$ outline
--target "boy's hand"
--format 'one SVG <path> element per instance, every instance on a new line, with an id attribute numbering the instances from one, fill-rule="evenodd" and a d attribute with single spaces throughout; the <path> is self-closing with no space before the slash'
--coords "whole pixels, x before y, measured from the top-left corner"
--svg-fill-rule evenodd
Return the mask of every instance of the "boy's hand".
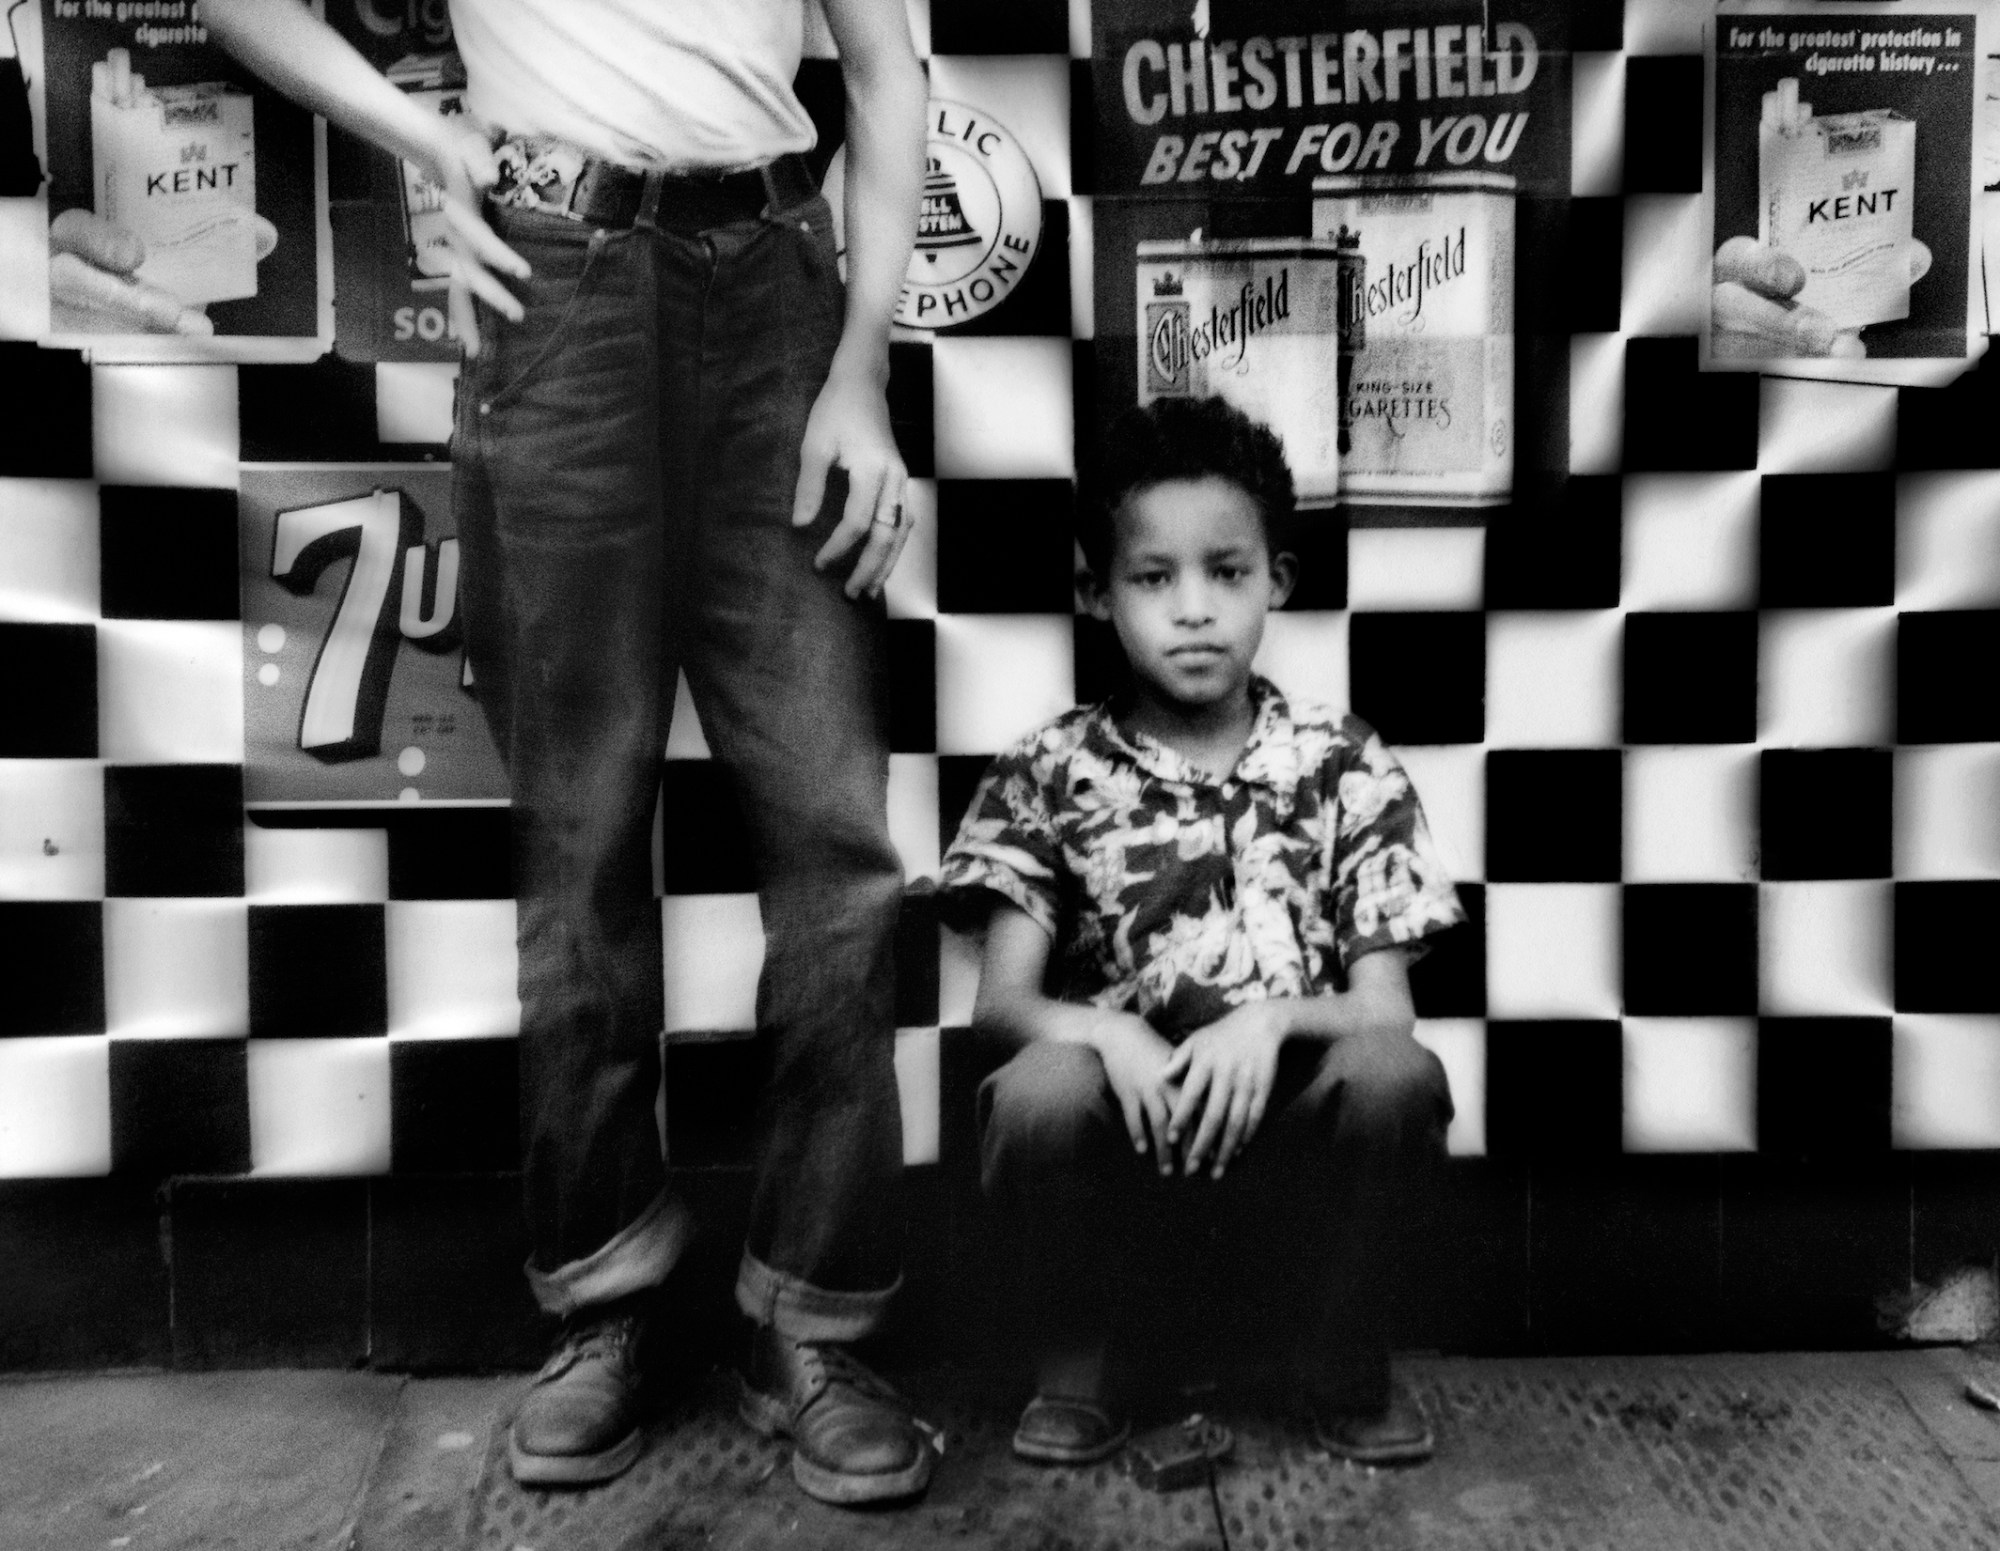
<path id="1" fill-rule="evenodd" d="M 423 169 L 444 191 L 452 269 L 448 303 L 452 325 L 462 340 L 467 358 L 478 356 L 481 344 L 472 298 L 476 295 L 509 320 L 518 323 L 524 315 L 523 305 L 494 271 L 525 280 L 531 273 L 530 264 L 498 238 L 481 213 L 484 193 L 497 182 L 498 170 L 486 139 L 471 127 L 440 120 L 438 139 Z"/>
<path id="2" fill-rule="evenodd" d="M 799 528 L 810 524 L 818 514 L 830 470 L 837 464 L 847 473 L 848 486 L 842 518 L 815 557 L 814 566 L 821 571 L 859 546 L 860 553 L 844 586 L 848 598 L 879 593 L 906 543 L 914 515 L 905 509 L 906 470 L 893 438 L 882 383 L 836 362 L 809 415 L 802 446 L 792 521 Z"/>
<path id="3" fill-rule="evenodd" d="M 1099 1055 L 1137 1153 L 1145 1154 L 1150 1148 L 1162 1176 L 1171 1173 L 1173 1160 L 1168 1113 L 1172 1096 L 1168 1072 L 1176 1052 L 1170 1044 L 1143 1019 L 1131 1013 L 1108 1013 L 1093 1031 L 1091 1043 Z"/>
<path id="4" fill-rule="evenodd" d="M 1183 1173 L 1193 1175 L 1213 1153 L 1212 1177 L 1221 1178 L 1230 1159 L 1251 1139 L 1260 1124 L 1274 1086 L 1279 1053 L 1287 1032 L 1279 1005 L 1267 1001 L 1245 1004 L 1192 1035 L 1172 1053 L 1165 1076 L 1181 1088 L 1166 1129 L 1169 1145 L 1182 1145 Z M 1187 1135 L 1198 1114 L 1200 1123 Z"/>

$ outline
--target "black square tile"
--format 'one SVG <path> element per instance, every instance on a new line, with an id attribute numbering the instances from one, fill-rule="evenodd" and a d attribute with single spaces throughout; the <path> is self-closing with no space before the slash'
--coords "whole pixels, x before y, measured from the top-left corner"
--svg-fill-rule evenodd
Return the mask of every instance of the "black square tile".
<path id="1" fill-rule="evenodd" d="M 933 9 L 931 23 L 931 55 L 1069 54 L 1069 12 L 1066 0 L 1021 0 L 1004 8 L 941 4 Z"/>
<path id="2" fill-rule="evenodd" d="M 1548 308 L 1553 331 L 1568 333 L 1615 333 L 1620 329 L 1624 262 L 1624 199 L 1612 196 L 1568 200 L 1568 240 L 1576 265 L 1527 266 L 1531 277 L 1540 279 L 1553 291 L 1556 305 Z"/>
<path id="3" fill-rule="evenodd" d="M 0 1180 L 0 1296 L 0 1371 L 164 1366 L 171 1358 L 168 1270 L 161 1252 L 161 1213 L 152 1180 L 114 1177 L 110 1179 Z"/>
<path id="4" fill-rule="evenodd" d="M 244 890 L 243 769 L 236 765 L 106 766 L 104 776 L 106 894 L 113 897 L 193 897 L 240 896 Z"/>
<path id="5" fill-rule="evenodd" d="M 896 753 L 930 753 L 936 749 L 936 623 L 928 619 L 891 619 L 888 623 L 888 656 L 890 749 Z"/>
<path id="6" fill-rule="evenodd" d="M 937 585 L 939 613 L 1070 613 L 1074 606 L 1074 495 L 1068 480 L 950 480 L 938 481 Z"/>
<path id="7" fill-rule="evenodd" d="M 1043 199 L 1040 233 L 1030 262 L 1023 269 L 1016 255 L 997 248 L 981 270 L 1008 291 L 990 310 L 948 330 L 953 337 L 1071 337 L 1069 234 L 1068 203 L 1059 199 Z"/>
<path id="8" fill-rule="evenodd" d="M 1624 634 L 1624 741 L 1631 744 L 1698 744 L 1752 742 L 1756 736 L 1758 661 L 1758 619 L 1750 612 L 1634 613 L 1626 618 Z"/>
<path id="9" fill-rule="evenodd" d="M 105 486 L 100 489 L 100 541 L 101 609 L 106 618 L 226 620 L 239 618 L 237 496 L 232 490 Z"/>
<path id="10" fill-rule="evenodd" d="M 898 1028 L 934 1028 L 939 1022 L 939 916 L 936 896 L 927 885 L 906 892 L 901 905 L 895 939 L 896 990 L 895 1023 Z"/>
<path id="11" fill-rule="evenodd" d="M 1622 875 L 1622 754 L 1616 749 L 1492 750 L 1485 759 L 1486 825 L 1486 877 L 1493 882 L 1617 882 Z"/>
<path id="12" fill-rule="evenodd" d="M 1603 3 L 1572 7 L 1569 19 L 1569 46 L 1576 51 L 1617 52 L 1624 47 L 1624 8 L 1622 3 Z"/>
<path id="13" fill-rule="evenodd" d="M 1889 1018 L 1843 1017 L 1760 1018 L 1758 1029 L 1756 1092 L 1758 1151 L 1775 1156 L 1830 1156 L 1880 1154 L 1890 1146 L 1892 1031 Z"/>
<path id="14" fill-rule="evenodd" d="M 1285 607 L 1288 611 L 1327 611 L 1344 609 L 1348 602 L 1348 513 L 1346 507 L 1330 507 L 1295 513 L 1278 536 L 1281 548 L 1293 554 L 1297 562 L 1297 581 Z"/>
<path id="15" fill-rule="evenodd" d="M 238 366 L 241 457 L 244 462 L 421 462 L 426 450 L 411 444 L 383 444 L 379 439 L 373 362 L 350 362 L 330 354 L 308 364 Z"/>
<path id="16" fill-rule="evenodd" d="M 890 345 L 890 375 L 886 393 L 893 437 L 911 478 L 928 478 L 935 475 L 933 365 L 930 346 L 926 343 L 892 341 Z"/>
<path id="17" fill-rule="evenodd" d="M 521 1268 L 529 1257 L 520 1178 L 511 1174 L 379 1179 L 370 1182 L 370 1298 L 369 1359 L 371 1366 L 394 1371 L 459 1370 L 481 1371 L 534 1367 L 546 1356 L 543 1327 Z"/>
<path id="18" fill-rule="evenodd" d="M 0 758 L 94 758 L 98 750 L 98 695 L 95 627 L 90 625 L 0 622 Z"/>
<path id="19" fill-rule="evenodd" d="M 2000 418 L 2000 367 L 1983 358 L 1944 388 L 1901 388 L 1897 390 L 1896 463 L 1899 470 L 1990 468 L 1993 457 L 1990 444 L 1992 428 Z"/>
<path id="20" fill-rule="evenodd" d="M 1758 906 L 1756 886 L 1748 883 L 1627 884 L 1622 892 L 1623 1001 L 1626 1013 L 1641 1016 L 1749 1016 L 1758 1010 Z"/>
<path id="21" fill-rule="evenodd" d="M 671 895 L 753 892 L 757 885 L 756 857 L 750 832 L 733 779 L 719 761 L 674 759 L 664 762 L 662 797 L 665 892 Z"/>
<path id="22" fill-rule="evenodd" d="M 1477 743 L 1484 738 L 1485 615 L 1475 611 L 1352 614 L 1349 638 L 1350 698 L 1353 709 L 1391 745 Z"/>
<path id="23" fill-rule="evenodd" d="M 392 817 L 386 822 L 390 897 L 397 900 L 503 899 L 513 897 L 510 813 L 506 808 L 438 809 Z"/>
<path id="24" fill-rule="evenodd" d="M 248 910 L 250 1005 L 250 1034 L 259 1038 L 360 1037 L 385 1034 L 387 1029 L 385 923 L 380 905 L 251 905 Z"/>
<path id="25" fill-rule="evenodd" d="M 1450 1018 L 1483 1017 L 1486 1011 L 1486 952 L 1485 889 L 1481 883 L 1457 883 L 1456 892 L 1467 920 L 1423 942 L 1427 951 L 1410 967 L 1410 982 L 1415 1011 L 1420 1018 Z"/>
<path id="26" fill-rule="evenodd" d="M 250 1166 L 246 1045 L 241 1038 L 112 1040 L 108 1050 L 113 1170 L 143 1179 L 194 1173 L 221 1174 L 246 1172 Z"/>
<path id="27" fill-rule="evenodd" d="M 2000 660 L 2000 609 L 1977 610 L 1902 613 L 1897 619 L 1897 739 L 1902 744 L 1914 744 L 2000 740 L 2000 694 L 1993 691 L 1992 666 Z"/>
<path id="28" fill-rule="evenodd" d="M 1750 373 L 1704 373 L 1700 370 L 1697 339 L 1690 337 L 1632 338 L 1625 341 L 1623 466 L 1626 471 L 1752 469 L 1756 467 L 1760 394 L 1758 376 Z"/>
<path id="29" fill-rule="evenodd" d="M 9 412 L 0 419 L 0 477 L 90 479 L 94 470 L 91 372 L 80 352 L 43 350 L 28 342 L 0 341 L 0 381 L 8 384 Z"/>
<path id="30" fill-rule="evenodd" d="M 1821 750 L 1764 750 L 1759 757 L 1759 822 L 1761 875 L 1770 880 L 1797 880 L 1888 877 L 1892 870 L 1892 751 L 1873 749 L 1825 749 Z"/>
<path id="31" fill-rule="evenodd" d="M 702 1041 L 673 1040 L 665 1048 L 666 1148 L 668 1160 L 676 1169 L 747 1165 L 753 1158 L 755 1106 L 770 1070 L 770 1045 L 764 1038 L 731 1038 Z"/>
<path id="32" fill-rule="evenodd" d="M 1532 1171 L 1531 1330 L 1537 1349 L 1562 1352 L 1696 1351 L 1717 1345 L 1721 1321 L 1721 1170 L 1715 1157 L 1629 1156 L 1578 1167 L 1542 1164 Z"/>
<path id="33" fill-rule="evenodd" d="M 1623 1051 L 1621 1027 L 1617 1021 L 1493 1020 L 1487 1026 L 1487 1151 L 1492 1158 L 1528 1160 L 1612 1156 L 1621 1152 L 1623 1141 Z"/>
<path id="34" fill-rule="evenodd" d="M 493 1172 L 515 1169 L 519 1162 L 518 1040 L 509 1037 L 396 1041 L 390 1044 L 391 1168 L 396 1174 Z"/>
<path id="35" fill-rule="evenodd" d="M 1486 531 L 1485 601 L 1491 609 L 1607 609 L 1619 606 L 1622 539 L 1622 480 L 1617 476 L 1569 476 L 1544 503 L 1517 503 L 1499 510 Z"/>
<path id="36" fill-rule="evenodd" d="M 368 1182 L 359 1180 L 275 1179 L 231 1181 L 182 1178 L 171 1181 L 166 1194 L 171 1223 L 174 1366 L 185 1368 L 262 1367 L 344 1367 L 367 1357 L 368 1235 Z"/>
<path id="37" fill-rule="evenodd" d="M 105 1031 L 102 905 L 85 901 L 0 901 L 0 983 L 8 988 L 0 1000 L 0 1036 L 21 1036 L 98 1033 Z"/>
<path id="38" fill-rule="evenodd" d="M 966 813 L 992 760 L 991 756 L 981 754 L 965 755 L 939 755 L 939 815 L 941 848 L 948 849 L 955 838 Z"/>
<path id="39" fill-rule="evenodd" d="M 1108 622 L 1080 614 L 1075 617 L 1073 628 L 1073 657 L 1076 697 L 1079 704 L 1094 704 L 1114 699 L 1129 691 L 1132 682 L 1129 665 L 1113 626 Z"/>
<path id="40" fill-rule="evenodd" d="M 1070 106 L 1069 129 L 1071 191 L 1078 195 L 1097 194 L 1095 102 L 1091 60 L 1073 58 L 1070 62 Z"/>
<path id="41" fill-rule="evenodd" d="M 1895 474 L 1848 473 L 1767 475 L 1761 481 L 1759 558 L 1760 602 L 1766 608 L 1886 607 L 1895 601 Z"/>
<path id="42" fill-rule="evenodd" d="M 1702 57 L 1697 55 L 1631 56 L 1625 60 L 1625 114 L 1623 190 L 1626 194 L 1702 192 L 1702 157 L 1704 78 Z"/>
<path id="43" fill-rule="evenodd" d="M 2000 1013 L 2000 955 L 1993 950 L 2000 937 L 2000 881 L 1899 882 L 1894 887 L 1894 1005 L 1901 1012 Z"/>

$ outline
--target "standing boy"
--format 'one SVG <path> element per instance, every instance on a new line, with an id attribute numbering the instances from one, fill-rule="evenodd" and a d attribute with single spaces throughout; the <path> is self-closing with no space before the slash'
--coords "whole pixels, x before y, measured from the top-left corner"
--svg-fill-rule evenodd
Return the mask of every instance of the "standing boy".
<path id="1" fill-rule="evenodd" d="M 1390 1383 L 1386 1312 L 1394 1289 L 1393 1236 L 1409 1188 L 1440 1156 L 1451 1106 L 1441 1064 L 1415 1040 L 1405 963 L 1422 939 L 1463 919 L 1405 774 L 1374 733 L 1356 719 L 1294 705 L 1251 669 L 1267 613 L 1289 595 L 1296 564 L 1273 537 L 1293 508 L 1293 485 L 1275 436 L 1220 400 L 1161 400 L 1120 417 L 1105 453 L 1101 497 L 1084 535 L 1093 613 L 1113 625 L 1131 673 L 1128 694 L 1068 713 L 996 758 L 945 861 L 940 883 L 960 916 L 984 913 L 986 936 L 975 1020 L 1025 1044 L 979 1091 L 984 1184 L 1021 1233 L 1040 1344 L 1036 1391 L 1014 1435 L 1015 1452 L 1034 1461 L 1084 1463 L 1114 1451 L 1128 1430 L 1105 1370 L 1117 1301 L 1137 1290 L 1138 1219 L 1180 1259 L 1220 1251 L 1253 1268 L 1294 1339 L 1319 1441 L 1345 1457 L 1380 1464 L 1427 1457 L 1432 1436 L 1413 1400 Z"/>
<path id="2" fill-rule="evenodd" d="M 454 250 L 453 320 L 466 348 L 453 453 L 468 657 L 512 786 L 522 1012 L 520 1076 L 532 1288 L 563 1334 L 511 1427 L 510 1462 L 523 1483 L 572 1485 L 616 1476 L 640 1451 L 637 1352 L 646 1301 L 680 1257 L 693 1224 L 666 1184 L 654 1111 L 663 1013 L 649 837 L 677 673 L 684 668 L 709 741 L 740 792 L 759 871 L 766 954 L 757 1015 L 774 1055 L 758 1118 L 759 1170 L 736 1298 L 755 1324 L 745 1390 L 745 1417 L 795 1441 L 794 1475 L 813 1496 L 845 1503 L 909 1496 L 926 1486 L 934 1454 L 900 1400 L 846 1351 L 876 1324 L 899 1278 L 893 1193 L 902 1153 L 894 1072 L 891 945 L 903 875 L 887 832 L 880 590 L 904 543 L 903 483 L 884 398 L 889 324 L 914 237 L 926 91 L 901 0 L 823 0 L 846 86 L 848 281 L 843 295 L 828 211 L 801 159 L 815 133 L 791 86 L 802 52 L 806 0 L 452 0 L 452 23 L 468 75 L 468 125 L 419 110 L 297 0 L 207 0 L 202 17 L 234 53 L 307 106 L 420 167 L 445 189 Z"/>

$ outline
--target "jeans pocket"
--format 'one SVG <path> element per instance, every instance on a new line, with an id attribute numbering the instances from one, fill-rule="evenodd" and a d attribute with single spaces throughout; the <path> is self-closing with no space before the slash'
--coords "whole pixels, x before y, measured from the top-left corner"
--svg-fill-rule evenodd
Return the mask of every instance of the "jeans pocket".
<path id="1" fill-rule="evenodd" d="M 526 310 L 520 323 L 510 322 L 485 301 L 474 298 L 482 350 L 471 362 L 470 392 L 481 414 L 518 395 L 540 368 L 560 351 L 599 271 L 601 258 L 615 234 L 573 225 L 560 217 L 512 213 L 513 219 L 495 224 L 502 237 L 531 263 L 533 275 L 514 287 Z M 531 227 L 561 221 L 566 229 L 552 234 L 536 234 Z"/>

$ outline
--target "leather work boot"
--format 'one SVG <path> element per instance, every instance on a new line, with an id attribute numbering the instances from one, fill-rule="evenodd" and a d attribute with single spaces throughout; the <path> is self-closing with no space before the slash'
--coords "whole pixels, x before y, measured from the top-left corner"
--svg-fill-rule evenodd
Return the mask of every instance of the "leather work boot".
<path id="1" fill-rule="evenodd" d="M 580 1486 L 608 1481 L 628 1469 L 641 1452 L 638 1345 L 644 1329 L 644 1318 L 629 1311 L 601 1308 L 581 1310 L 569 1317 L 553 1354 L 537 1375 L 516 1414 L 509 1433 L 509 1462 L 515 1481 L 525 1486 Z"/>
<path id="2" fill-rule="evenodd" d="M 929 1438 L 897 1394 L 838 1343 L 795 1342 L 764 1325 L 753 1336 L 741 1407 L 743 1420 L 765 1436 L 785 1436 L 794 1443 L 793 1474 L 801 1489 L 816 1499 L 841 1506 L 879 1502 L 919 1495 L 927 1485 L 937 1457 Z"/>

